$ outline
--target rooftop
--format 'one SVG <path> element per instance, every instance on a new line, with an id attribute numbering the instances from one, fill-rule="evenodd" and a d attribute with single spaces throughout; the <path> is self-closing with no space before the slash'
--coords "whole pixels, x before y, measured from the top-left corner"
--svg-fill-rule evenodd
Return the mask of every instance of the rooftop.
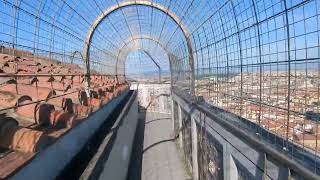
<path id="1" fill-rule="evenodd" d="M 33 57 L 31 53 L 22 52 L 30 56 L 15 56 L 8 54 L 0 54 L 1 70 L 0 79 L 1 79 L 0 90 L 0 108 L 1 112 L 0 117 L 0 146 L 1 150 L 0 161 L 0 178 L 5 178 L 23 166 L 41 151 L 49 146 L 66 133 L 83 121 L 85 121 L 93 113 L 123 92 L 129 88 L 127 82 L 116 82 L 115 77 L 96 74 L 91 76 L 90 96 L 88 96 L 84 85 L 85 77 L 83 74 L 83 69 L 78 65 L 59 62 L 38 57 Z"/>

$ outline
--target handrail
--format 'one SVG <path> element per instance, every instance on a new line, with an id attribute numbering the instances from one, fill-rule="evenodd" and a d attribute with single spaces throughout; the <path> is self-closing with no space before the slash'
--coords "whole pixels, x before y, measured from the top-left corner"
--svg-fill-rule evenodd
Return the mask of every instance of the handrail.
<path id="1" fill-rule="evenodd" d="M 241 128 L 233 124 L 227 120 L 223 119 L 209 109 L 210 108 L 202 103 L 198 103 L 198 102 L 192 104 L 192 101 L 186 97 L 180 94 L 174 90 L 172 90 L 174 94 L 193 106 L 201 112 L 205 114 L 227 130 L 243 140 L 248 142 L 251 145 L 263 152 L 278 160 L 283 164 L 294 170 L 307 179 L 312 179 L 316 180 L 319 179 L 319 176 L 313 173 L 309 170 L 303 166 L 301 165 L 296 161 L 287 157 L 287 155 L 277 150 L 268 144 L 268 142 L 264 141 L 261 139 L 258 140 L 247 132 Z"/>

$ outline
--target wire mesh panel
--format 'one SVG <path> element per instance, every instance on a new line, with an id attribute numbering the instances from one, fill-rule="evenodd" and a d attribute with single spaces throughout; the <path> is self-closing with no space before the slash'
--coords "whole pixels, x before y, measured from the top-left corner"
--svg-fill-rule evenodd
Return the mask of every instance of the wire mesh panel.
<path id="1" fill-rule="evenodd" d="M 198 96 L 203 96 L 206 101 L 213 105 L 240 116 L 252 131 L 283 150 L 292 157 L 298 157 L 298 148 L 314 157 L 310 158 L 301 157 L 301 161 L 309 161 L 315 172 L 319 169 L 319 137 L 320 103 L 319 17 L 319 0 L 186 0 L 144 0 L 138 1 L 126 0 L 0 0 L 0 34 L 1 72 L 17 81 L 24 79 L 16 76 L 26 67 L 31 68 L 34 75 L 46 72 L 49 77 L 54 73 L 45 71 L 46 67 L 38 67 L 44 62 L 66 63 L 71 66 L 75 65 L 83 70 L 76 75 L 90 83 L 89 73 L 111 75 L 103 77 L 111 81 L 124 82 L 128 71 L 135 75 L 136 67 L 143 68 L 143 66 L 126 66 L 131 59 L 154 59 L 154 66 L 144 67 L 148 70 L 168 66 L 167 72 L 170 77 L 172 88 Z M 34 61 L 33 65 L 17 64 L 18 59 Z M 135 61 L 135 65 L 141 65 L 141 61 Z M 137 53 L 136 57 L 132 56 L 133 50 Z M 142 76 L 149 78 L 147 73 Z M 8 63 L 8 58 L 14 59 Z M 66 74 L 71 76 L 68 70 Z"/>
<path id="2" fill-rule="evenodd" d="M 208 166 L 208 170 L 206 176 L 207 179 L 223 179 L 224 175 L 223 160 L 223 149 L 221 145 L 213 139 L 211 135 L 207 134 L 207 146 L 208 153 L 206 158 L 209 160 L 207 160 Z"/>
<path id="3" fill-rule="evenodd" d="M 254 1 L 234 0 L 223 3 L 217 11 L 211 11 L 210 15 L 191 33 L 193 40 L 196 81 L 196 93 L 212 104 L 234 113 L 266 129 L 267 134 L 256 128 L 257 133 L 270 138 L 272 133 L 282 137 L 282 141 L 270 140 L 274 144 L 281 144 L 285 151 L 294 156 L 295 150 L 289 147 L 288 142 L 298 144 L 307 151 L 312 150 L 316 158 L 319 150 L 318 144 L 319 98 L 319 42 L 319 29 L 318 24 L 319 8 L 319 2 L 315 0 L 305 1 L 266 1 L 262 0 Z"/>
<path id="4" fill-rule="evenodd" d="M 185 158 L 185 159 L 187 162 L 189 169 L 192 169 L 192 142 L 191 125 L 191 118 L 182 108 L 181 112 L 182 118 L 182 132 L 183 146 L 183 150 Z"/>
<path id="5" fill-rule="evenodd" d="M 218 179 L 223 179 L 224 175 L 223 160 L 224 156 L 223 155 L 223 147 L 212 135 L 208 130 L 207 119 L 208 119 L 204 113 L 200 113 L 199 119 L 200 117 L 201 121 L 201 124 L 198 124 L 197 128 L 198 136 L 198 157 L 199 175 L 199 179 L 203 180 Z"/>
<path id="6" fill-rule="evenodd" d="M 175 102 L 173 102 L 173 113 L 172 111 L 173 115 L 173 122 L 174 132 L 178 133 L 180 131 L 179 122 L 178 108 L 178 104 Z"/>

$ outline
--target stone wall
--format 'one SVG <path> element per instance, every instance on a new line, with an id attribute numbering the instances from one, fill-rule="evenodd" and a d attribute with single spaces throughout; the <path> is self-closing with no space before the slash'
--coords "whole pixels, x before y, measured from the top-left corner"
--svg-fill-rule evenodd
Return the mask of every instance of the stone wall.
<path id="1" fill-rule="evenodd" d="M 138 95 L 139 105 L 143 108 L 147 109 L 147 111 L 171 114 L 171 91 L 170 84 L 160 84 L 156 83 L 148 84 L 150 83 L 137 84 L 135 83 L 131 85 L 131 89 L 137 89 L 138 91 Z"/>

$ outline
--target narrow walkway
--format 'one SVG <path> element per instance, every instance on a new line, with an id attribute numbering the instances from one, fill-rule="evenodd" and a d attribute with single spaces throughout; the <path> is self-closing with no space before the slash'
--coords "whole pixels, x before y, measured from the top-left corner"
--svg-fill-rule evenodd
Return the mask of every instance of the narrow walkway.
<path id="1" fill-rule="evenodd" d="M 137 130 L 134 148 L 133 151 L 128 176 L 128 180 L 181 180 L 192 179 L 187 176 L 185 172 L 183 163 L 178 153 L 175 141 L 171 136 L 172 132 L 172 127 L 171 116 L 166 114 L 154 113 L 150 113 L 144 114 L 141 113 L 139 121 L 139 126 Z"/>

